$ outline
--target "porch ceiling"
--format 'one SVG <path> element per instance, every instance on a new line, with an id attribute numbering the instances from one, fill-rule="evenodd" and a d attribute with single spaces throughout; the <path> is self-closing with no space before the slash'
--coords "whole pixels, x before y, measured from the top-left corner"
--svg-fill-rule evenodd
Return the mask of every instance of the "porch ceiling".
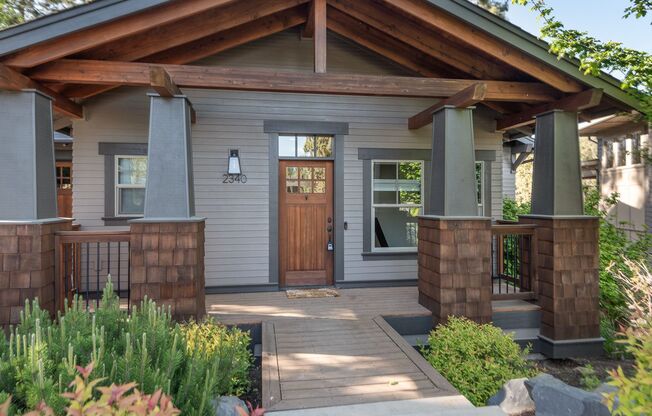
<path id="1" fill-rule="evenodd" d="M 109 72 L 130 68 L 123 63 L 137 62 L 141 65 L 163 64 L 179 87 L 237 88 L 250 82 L 225 69 L 224 84 L 203 85 L 205 75 L 195 77 L 191 83 L 178 67 L 175 72 L 169 65 L 184 65 L 299 25 L 305 25 L 303 35 L 315 38 L 315 72 L 324 72 L 326 54 L 325 31 L 330 30 L 402 66 L 419 77 L 401 77 L 413 92 L 434 80 L 451 81 L 457 86 L 446 93 L 420 95 L 444 98 L 454 95 L 478 81 L 488 85 L 486 97 L 479 101 L 501 114 L 506 120 L 501 126 L 509 128 L 509 120 L 519 120 L 519 125 L 531 123 L 532 103 L 550 103 L 596 86 L 596 78 L 590 78 L 577 71 L 572 75 L 553 60 L 538 58 L 506 36 L 497 37 L 485 25 L 494 24 L 498 34 L 505 29 L 478 10 L 472 10 L 484 20 L 474 25 L 459 9 L 457 0 L 195 0 L 153 2 L 148 8 L 134 10 L 104 21 L 95 15 L 104 3 L 107 10 L 115 6 L 116 0 L 101 0 L 90 5 L 79 7 L 50 18 L 54 25 L 66 20 L 66 14 L 81 16 L 88 6 L 89 19 L 96 19 L 98 24 L 64 33 L 49 38 L 42 36 L 31 44 L 22 39 L 31 30 L 43 32 L 48 22 L 27 23 L 22 30 L 10 29 L 0 42 L 17 44 L 17 48 L 1 47 L 4 54 L 0 59 L 0 89 L 35 88 L 53 97 L 56 110 L 70 117 L 81 117 L 81 107 L 78 102 L 122 85 L 150 85 L 141 79 L 130 80 L 128 71 L 111 76 Z M 329 74 L 287 73 L 287 86 L 256 87 L 260 91 L 314 92 L 367 95 L 370 85 L 378 91 L 375 95 L 410 95 L 392 93 L 392 89 L 406 88 L 391 77 L 348 76 L 346 88 L 334 92 Z M 606 82 L 602 82 L 608 97 L 591 105 L 569 109 L 584 111 L 585 118 L 631 109 L 637 104 Z M 82 80 L 69 59 L 76 59 L 75 65 L 98 65 L 93 60 L 109 61 L 104 72 L 92 72 Z M 497 95 L 491 92 L 497 81 L 505 81 L 510 88 Z M 53 68 L 68 68 L 70 76 L 51 77 Z M 270 71 L 261 78 L 278 79 L 278 73 Z M 316 4 L 321 4 L 325 12 L 314 13 Z M 293 87 L 298 83 L 310 83 L 311 88 Z M 545 91 L 546 97 L 528 93 Z M 123 7 L 137 0 L 123 0 Z M 575 98 L 567 98 L 565 103 L 575 103 Z M 541 46 L 531 40 L 532 48 Z M 379 81 L 385 82 L 379 90 Z"/>

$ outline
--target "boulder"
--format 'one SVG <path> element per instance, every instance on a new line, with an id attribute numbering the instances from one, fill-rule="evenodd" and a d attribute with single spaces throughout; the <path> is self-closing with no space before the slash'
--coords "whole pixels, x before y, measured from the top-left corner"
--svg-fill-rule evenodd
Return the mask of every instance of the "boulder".
<path id="1" fill-rule="evenodd" d="M 514 379 L 506 382 L 499 392 L 488 400 L 487 404 L 490 406 L 499 406 L 501 410 L 509 415 L 519 415 L 528 412 L 533 412 L 535 408 L 535 405 L 531 398 L 524 382 L 528 379 L 522 378 L 520 379 Z"/>
<path id="2" fill-rule="evenodd" d="M 618 388 L 612 385 L 607 383 L 603 383 L 594 390 L 593 392 L 598 394 L 602 396 L 603 400 L 602 399 L 603 403 L 606 403 L 606 395 L 609 395 L 618 391 Z M 615 409 L 617 409 L 618 408 L 619 400 L 618 396 L 616 396 L 614 401 Z"/>
<path id="3" fill-rule="evenodd" d="M 525 381 L 525 385 L 531 397 L 535 404 L 537 416 L 608 416 L 612 414 L 603 402 L 602 395 L 592 392 L 588 392 L 571 386 L 545 373 L 534 378 Z"/>
<path id="4" fill-rule="evenodd" d="M 249 412 L 246 403 L 237 397 L 233 396 L 222 396 L 213 401 L 213 405 L 216 410 L 216 416 L 241 416 L 236 407 L 241 407 L 245 411 L 248 416 Z"/>

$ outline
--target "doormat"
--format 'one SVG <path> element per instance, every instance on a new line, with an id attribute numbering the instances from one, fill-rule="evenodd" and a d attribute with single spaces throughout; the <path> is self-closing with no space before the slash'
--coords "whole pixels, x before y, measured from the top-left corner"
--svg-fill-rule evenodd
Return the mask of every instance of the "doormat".
<path id="1" fill-rule="evenodd" d="M 310 298 L 317 298 L 336 297 L 340 296 L 336 289 L 324 288 L 317 289 L 311 289 L 289 290 L 286 291 L 287 298 L 291 299 Z"/>

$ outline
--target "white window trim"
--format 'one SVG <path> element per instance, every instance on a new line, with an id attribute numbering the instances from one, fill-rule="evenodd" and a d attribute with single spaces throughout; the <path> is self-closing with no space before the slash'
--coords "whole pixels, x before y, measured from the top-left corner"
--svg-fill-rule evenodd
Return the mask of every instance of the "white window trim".
<path id="1" fill-rule="evenodd" d="M 371 183 L 371 215 L 370 219 L 371 223 L 370 233 L 371 243 L 370 247 L 372 252 L 387 253 L 416 253 L 419 247 L 375 247 L 375 208 L 420 208 L 421 215 L 423 215 L 424 209 L 424 176 L 425 162 L 422 160 L 400 160 L 396 159 L 392 160 L 380 159 L 371 160 L 371 173 L 370 177 Z M 412 162 L 421 163 L 421 205 L 411 204 L 376 204 L 374 201 L 374 166 L 378 163 L 396 163 L 398 168 L 398 163 L 414 163 Z"/>
<path id="2" fill-rule="evenodd" d="M 147 156 L 139 155 L 114 155 L 114 217 L 143 217 L 145 213 L 141 214 L 120 214 L 120 189 L 146 189 L 146 185 L 130 184 L 119 184 L 119 159 L 132 159 L 147 158 Z"/>

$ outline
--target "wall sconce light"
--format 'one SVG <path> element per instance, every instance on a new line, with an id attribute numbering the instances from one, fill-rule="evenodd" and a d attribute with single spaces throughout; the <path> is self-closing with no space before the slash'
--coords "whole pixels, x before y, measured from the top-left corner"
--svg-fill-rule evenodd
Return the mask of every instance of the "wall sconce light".
<path id="1" fill-rule="evenodd" d="M 229 151 L 228 174 L 231 175 L 240 175 L 242 174 L 239 156 L 239 151 L 236 149 L 232 149 Z"/>

